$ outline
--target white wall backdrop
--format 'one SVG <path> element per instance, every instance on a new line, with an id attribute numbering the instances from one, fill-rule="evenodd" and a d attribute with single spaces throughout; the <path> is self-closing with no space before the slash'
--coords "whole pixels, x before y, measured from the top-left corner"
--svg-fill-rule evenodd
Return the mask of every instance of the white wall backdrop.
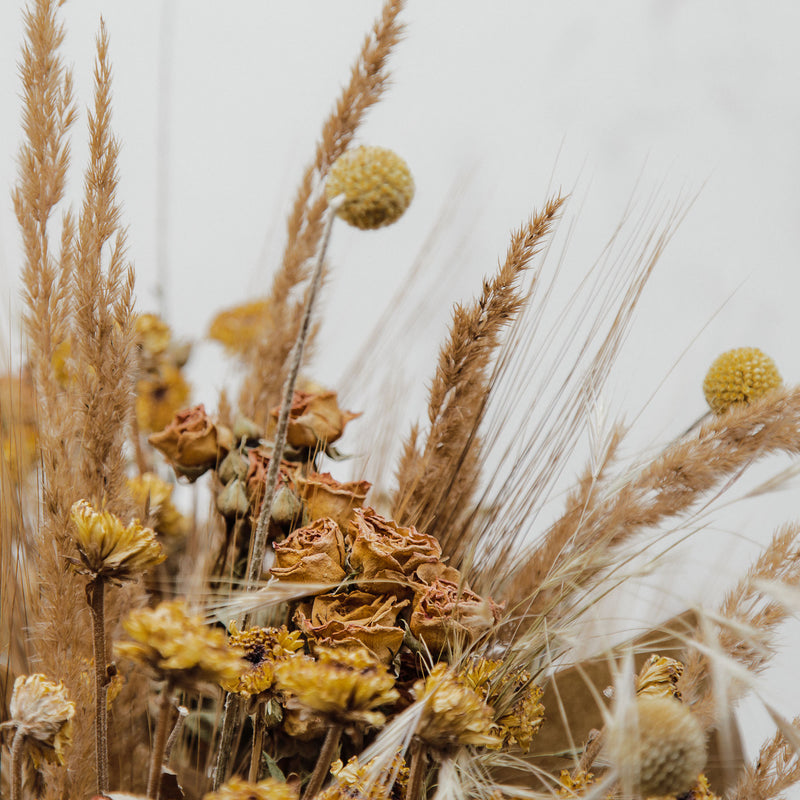
<path id="1" fill-rule="evenodd" d="M 403 394 L 407 421 L 423 414 L 425 384 L 454 299 L 468 299 L 505 250 L 509 234 L 555 187 L 573 193 L 562 231 L 575 221 L 562 271 L 567 286 L 592 265 L 626 210 L 695 199 L 645 294 L 630 338 L 610 382 L 605 402 L 612 416 L 636 417 L 631 450 L 669 441 L 705 411 L 700 384 L 711 359 L 730 347 L 753 345 L 773 355 L 788 382 L 800 381 L 799 287 L 800 221 L 800 5 L 793 0 L 757 4 L 740 0 L 577 0 L 569 3 L 534 0 L 408 0 L 406 37 L 393 60 L 394 86 L 363 127 L 358 141 L 392 147 L 407 159 L 415 175 L 418 195 L 406 217 L 395 227 L 369 234 L 336 227 L 315 376 L 334 386 L 444 210 L 452 212 L 431 253 L 431 270 L 450 264 L 447 280 L 430 280 L 421 303 L 430 322 L 399 345 L 391 366 Z M 166 263 L 164 310 L 178 334 L 199 341 L 190 367 L 196 398 L 215 406 L 217 390 L 233 376 L 216 345 L 202 341 L 214 312 L 259 293 L 266 285 L 284 244 L 283 223 L 299 176 L 380 1 L 142 0 L 132 3 L 71 0 L 64 7 L 66 61 L 74 66 L 79 105 L 90 104 L 93 42 L 101 14 L 108 25 L 114 69 L 115 130 L 122 143 L 121 190 L 142 311 L 157 308 L 159 252 Z M 743 506 L 708 533 L 709 544 L 691 565 L 676 560 L 669 584 L 636 596 L 648 613 L 664 613 L 724 590 L 778 521 L 796 515 L 797 489 Z M 16 65 L 22 33 L 21 11 L 16 0 L 0 2 L 0 187 L 11 187 L 20 135 Z M 7 189 L 0 191 L 0 271 L 2 350 L 17 355 L 19 238 Z M 795 628 L 793 647 L 769 681 L 790 715 L 800 709 L 800 694 L 789 664 L 798 651 Z M 78 199 L 85 150 L 85 114 L 73 134 L 73 194 Z M 744 732 L 753 747 L 769 727 L 753 706 Z M 358 409 L 358 390 L 336 385 Z"/>

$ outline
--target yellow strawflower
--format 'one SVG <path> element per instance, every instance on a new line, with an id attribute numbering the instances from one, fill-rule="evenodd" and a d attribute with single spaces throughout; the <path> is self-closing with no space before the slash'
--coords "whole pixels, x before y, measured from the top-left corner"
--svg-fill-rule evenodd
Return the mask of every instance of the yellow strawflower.
<path id="1" fill-rule="evenodd" d="M 284 782 L 269 778 L 256 784 L 245 781 L 237 777 L 232 777 L 215 792 L 207 793 L 202 800 L 298 800 L 298 791 Z"/>
<path id="2" fill-rule="evenodd" d="M 748 403 L 781 386 L 782 379 L 773 360 L 756 348 L 740 348 L 728 351 L 720 355 L 712 364 L 703 382 L 703 389 L 706 400 L 714 413 L 721 414 L 735 404 Z"/>
<path id="3" fill-rule="evenodd" d="M 349 224 L 362 229 L 372 229 L 388 225 L 396 221 L 407 209 L 414 195 L 414 182 L 406 162 L 392 151 L 381 147 L 362 146 L 347 151 L 335 161 L 329 172 L 325 189 L 327 198 L 331 200 L 340 195 L 345 195 L 345 201 L 336 213 Z"/>

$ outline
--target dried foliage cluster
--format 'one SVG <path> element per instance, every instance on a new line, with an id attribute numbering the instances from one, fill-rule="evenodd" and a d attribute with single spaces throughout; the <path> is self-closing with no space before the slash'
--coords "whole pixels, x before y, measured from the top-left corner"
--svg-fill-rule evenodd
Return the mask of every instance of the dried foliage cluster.
<path id="1" fill-rule="evenodd" d="M 389 57 L 401 35 L 401 0 L 386 0 L 323 131 L 291 209 L 283 258 L 267 296 L 218 314 L 209 332 L 243 368 L 236 406 L 223 396 L 215 415 L 190 400 L 182 370 L 191 352 L 156 315 L 137 312 L 116 191 L 118 145 L 111 128 L 111 76 L 106 31 L 100 28 L 82 208 L 56 217 L 66 193 L 70 130 L 76 118 L 71 78 L 58 53 L 63 36 L 57 0 L 31 0 L 20 66 L 24 137 L 13 198 L 22 236 L 27 363 L 0 381 L 0 466 L 3 794 L 10 797 L 291 798 L 484 798 L 593 797 L 774 798 L 799 781 L 800 722 L 768 706 L 778 730 L 751 764 L 742 756 L 732 710 L 768 663 L 800 582 L 800 525 L 783 525 L 719 608 L 694 609 L 638 638 L 578 658 L 574 632 L 594 603 L 627 578 L 625 567 L 659 524 L 686 524 L 702 501 L 722 491 L 752 463 L 771 454 L 800 452 L 800 389 L 783 387 L 775 365 L 753 347 L 730 351 L 713 364 L 704 387 L 712 413 L 661 452 L 632 468 L 621 463 L 622 425 L 594 436 L 585 468 L 556 521 L 541 526 L 538 511 L 573 456 L 645 284 L 680 216 L 671 217 L 623 257 L 612 280 L 599 279 L 583 315 L 593 321 L 582 340 L 570 329 L 580 354 L 547 401 L 518 390 L 538 366 L 527 347 L 551 292 L 543 284 L 544 255 L 567 199 L 553 196 L 514 233 L 505 258 L 471 303 L 456 306 L 430 385 L 428 420 L 406 438 L 391 494 L 370 496 L 372 475 L 345 482 L 331 476 L 355 413 L 341 409 L 336 393 L 307 378 L 328 240 L 336 217 L 363 228 L 393 223 L 413 198 L 414 182 L 404 161 L 384 148 L 353 147 L 360 123 L 387 87 Z M 171 502 L 175 482 L 194 485 L 203 475 L 214 505 L 206 519 L 189 519 Z M 507 430 L 519 414 L 540 420 L 534 429 Z M 495 471 L 484 468 L 499 451 L 503 458 Z"/>

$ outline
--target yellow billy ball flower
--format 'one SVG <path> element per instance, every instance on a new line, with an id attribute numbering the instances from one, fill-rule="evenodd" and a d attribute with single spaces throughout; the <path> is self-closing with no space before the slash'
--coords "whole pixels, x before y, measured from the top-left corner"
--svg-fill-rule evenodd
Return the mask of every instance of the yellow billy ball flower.
<path id="1" fill-rule="evenodd" d="M 96 511 L 86 500 L 79 500 L 71 507 L 72 536 L 79 552 L 79 559 L 69 559 L 79 570 L 94 577 L 100 576 L 112 580 L 129 580 L 167 558 L 151 529 L 142 527 L 137 520 L 126 527 L 113 513 Z"/>
<path id="2" fill-rule="evenodd" d="M 123 628 L 134 641 L 120 642 L 115 645 L 116 655 L 139 663 L 149 668 L 160 678 L 169 679 L 178 684 L 192 686 L 198 683 L 222 683 L 236 680 L 245 667 L 243 650 L 229 646 L 224 632 L 206 625 L 200 616 L 191 615 L 182 601 L 163 602 L 154 609 L 136 609 L 123 622 Z"/>
<path id="3" fill-rule="evenodd" d="M 635 703 L 635 727 L 623 723 L 610 727 L 605 752 L 618 770 L 623 781 L 629 779 L 638 793 L 644 797 L 682 794 L 694 786 L 705 764 L 706 757 L 704 735 L 701 726 L 686 706 L 672 697 L 638 697 Z"/>
<path id="4" fill-rule="evenodd" d="M 29 676 L 20 676 L 15 680 L 12 697 L 9 705 L 10 721 L 3 724 L 12 727 L 26 738 L 29 748 L 29 752 L 36 766 L 42 760 L 64 764 L 63 751 L 71 742 L 72 718 L 75 713 L 75 704 L 69 700 L 66 689 L 62 683 L 53 683 L 40 673 Z"/>
<path id="5" fill-rule="evenodd" d="M 385 716 L 374 708 L 396 702 L 401 696 L 394 686 L 394 678 L 385 665 L 379 661 L 366 648 L 346 651 L 333 648 L 317 647 L 317 660 L 295 654 L 275 666 L 277 689 L 290 695 L 289 707 L 301 706 L 325 715 L 338 724 L 360 723 L 379 728 L 385 721 Z"/>
<path id="6" fill-rule="evenodd" d="M 336 160 L 330 170 L 325 187 L 326 195 L 329 200 L 341 195 L 346 199 L 337 212 L 339 216 L 353 226 L 363 229 L 375 229 L 395 222 L 407 209 L 414 195 L 414 182 L 406 162 L 392 151 L 381 147 L 361 146 L 346 152 Z"/>
<path id="7" fill-rule="evenodd" d="M 782 384 L 782 379 L 772 359 L 756 348 L 740 348 L 728 351 L 720 355 L 712 364 L 704 380 L 703 389 L 708 404 L 716 414 L 721 414 L 735 404 L 748 403 L 761 397 Z"/>

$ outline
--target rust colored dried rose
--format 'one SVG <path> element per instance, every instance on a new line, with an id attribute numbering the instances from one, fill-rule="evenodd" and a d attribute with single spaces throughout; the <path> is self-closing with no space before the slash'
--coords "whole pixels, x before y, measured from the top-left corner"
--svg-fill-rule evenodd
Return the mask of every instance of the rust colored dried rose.
<path id="1" fill-rule="evenodd" d="M 261 502 L 265 493 L 266 478 L 268 473 L 271 453 L 271 449 L 259 446 L 248 451 L 248 458 L 249 462 L 245 478 L 254 516 L 257 517 L 260 512 Z M 295 465 L 286 461 L 281 461 L 278 479 L 278 486 L 286 486 L 290 489 L 294 489 L 293 481 Z"/>
<path id="2" fill-rule="evenodd" d="M 294 394 L 288 423 L 287 438 L 288 442 L 295 447 L 322 448 L 340 438 L 347 423 L 358 416 L 359 414 L 341 410 L 338 405 L 336 393 L 332 391 L 308 392 L 296 391 Z M 273 420 L 277 421 L 280 409 L 276 407 L 271 413 Z"/>
<path id="3" fill-rule="evenodd" d="M 372 484 L 367 481 L 347 482 L 341 483 L 332 478 L 331 474 L 311 472 L 306 477 L 296 476 L 300 491 L 312 520 L 324 517 L 330 517 L 343 529 L 352 517 L 354 509 L 361 507 Z"/>
<path id="4" fill-rule="evenodd" d="M 432 653 L 441 653 L 449 643 L 460 641 L 470 643 L 489 631 L 499 620 L 501 608 L 491 600 L 484 599 L 465 587 L 443 578 L 437 578 L 415 604 L 410 621 L 410 628 L 413 635 L 424 642 Z"/>
<path id="5" fill-rule="evenodd" d="M 232 446 L 232 438 L 228 429 L 220 425 L 216 425 L 205 411 L 204 405 L 200 404 L 177 413 L 167 427 L 162 431 L 152 434 L 148 439 L 151 445 L 160 450 L 171 463 L 176 471 L 194 481 L 221 460 Z"/>
<path id="6" fill-rule="evenodd" d="M 311 642 L 323 646 L 346 650 L 368 648 L 382 663 L 388 663 L 398 651 L 403 641 L 404 631 L 395 625 L 398 613 L 408 604 L 407 600 L 400 601 L 393 595 L 378 596 L 360 591 L 354 591 L 349 593 L 321 595 L 300 605 L 294 616 L 295 623 Z"/>
<path id="7" fill-rule="evenodd" d="M 274 578 L 305 583 L 339 583 L 346 575 L 344 568 L 345 550 L 343 537 L 339 528 L 333 520 L 324 517 L 305 527 L 297 529 L 290 534 L 284 542 L 273 544 L 277 565 L 270 570 Z"/>
<path id="8" fill-rule="evenodd" d="M 351 542 L 350 564 L 359 572 L 358 581 L 366 589 L 377 593 L 390 591 L 398 593 L 402 596 L 410 596 L 416 583 L 415 571 L 424 564 L 438 564 L 441 556 L 441 547 L 435 537 L 419 532 L 413 527 L 402 527 L 395 522 L 378 515 L 371 507 L 354 510 L 353 518 L 347 527 L 348 537 Z"/>

